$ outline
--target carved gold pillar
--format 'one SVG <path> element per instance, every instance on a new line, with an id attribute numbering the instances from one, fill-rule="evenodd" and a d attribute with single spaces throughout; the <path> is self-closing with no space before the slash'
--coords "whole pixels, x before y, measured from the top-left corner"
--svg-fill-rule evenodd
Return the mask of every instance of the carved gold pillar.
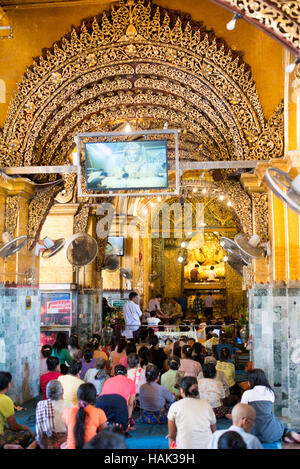
<path id="1" fill-rule="evenodd" d="M 28 219 L 28 209 L 29 203 L 35 192 L 35 188 L 34 184 L 22 178 L 16 178 L 11 183 L 11 187 L 8 192 L 9 196 L 18 196 L 18 212 L 16 228 L 13 236 L 18 237 L 23 235 L 27 235 Z M 36 275 L 38 276 L 38 271 L 39 265 L 38 261 L 35 257 L 34 252 L 23 248 L 14 255 L 8 257 L 4 262 L 5 274 L 10 282 L 20 283 L 25 282 L 25 274 L 28 269 L 37 269 Z"/>
<path id="2" fill-rule="evenodd" d="M 148 304 L 149 298 L 149 264 L 151 256 L 150 252 L 151 248 L 151 239 L 150 237 L 151 235 L 147 227 L 144 232 L 143 235 L 143 268 L 144 266 L 143 273 L 143 306 L 145 309 Z"/>
<path id="3" fill-rule="evenodd" d="M 0 236 L 5 230 L 5 204 L 7 193 L 7 189 L 3 187 L 0 186 Z M 0 280 L 4 283 L 5 283 L 4 272 L 4 259 L 0 257 Z M 2 179 L 1 182 L 2 184 Z"/>
<path id="4" fill-rule="evenodd" d="M 256 175 L 244 173 L 241 177 L 241 182 L 243 185 L 245 190 L 249 193 L 252 198 L 252 211 L 253 233 L 258 234 L 263 242 L 268 241 L 268 228 L 265 222 L 268 215 L 267 199 L 265 202 L 264 197 L 265 189 L 260 180 Z M 269 259 L 267 258 L 253 260 L 252 264 L 253 274 L 253 279 L 255 283 L 265 284 L 270 281 L 270 274 Z"/>

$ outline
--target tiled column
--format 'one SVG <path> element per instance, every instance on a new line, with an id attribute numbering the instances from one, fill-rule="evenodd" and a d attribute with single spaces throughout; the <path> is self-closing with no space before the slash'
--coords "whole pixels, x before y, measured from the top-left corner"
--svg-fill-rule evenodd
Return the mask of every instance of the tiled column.
<path id="1" fill-rule="evenodd" d="M 9 371 L 13 377 L 12 387 L 9 394 L 15 403 L 22 403 L 27 401 L 39 394 L 39 349 L 40 327 L 40 296 L 38 288 L 0 288 L 0 370 Z M 29 308 L 29 300 L 32 302 Z"/>
<path id="2" fill-rule="evenodd" d="M 276 394 L 276 399 L 274 408 L 276 415 L 291 426 L 300 429 L 300 308 L 300 288 L 275 287 L 259 285 L 254 285 L 249 292 L 250 318 L 250 332 L 253 336 L 253 351 L 252 355 L 254 367 L 264 369 L 268 379 Z"/>

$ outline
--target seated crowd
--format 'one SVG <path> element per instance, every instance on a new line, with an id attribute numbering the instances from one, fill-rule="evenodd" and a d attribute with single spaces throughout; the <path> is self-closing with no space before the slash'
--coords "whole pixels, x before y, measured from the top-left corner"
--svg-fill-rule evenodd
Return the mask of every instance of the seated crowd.
<path id="1" fill-rule="evenodd" d="M 168 428 L 169 447 L 180 449 L 263 449 L 262 444 L 281 440 L 287 443 L 300 442 L 300 435 L 293 431 L 288 431 L 273 413 L 272 406 L 276 397 L 262 369 L 248 369 L 247 382 L 240 385 L 236 383 L 232 349 L 221 339 L 219 346 L 206 347 L 190 338 L 160 347 L 158 337 L 151 328 L 141 328 L 138 343 L 120 336 L 113 336 L 108 347 L 101 346 L 101 337 L 96 334 L 81 349 L 77 336 L 71 336 L 68 344 L 65 333 L 59 332 L 54 346 L 44 345 L 41 350 L 40 369 L 40 388 L 42 396 L 36 407 L 36 425 L 35 434 L 27 427 L 17 423 L 13 402 L 7 394 L 12 386 L 11 373 L 0 371 L 0 449 L 102 449 L 127 449 L 126 438 L 134 428 L 136 415 L 140 424 L 151 425 L 167 424 Z M 216 430 L 216 423 L 221 417 L 233 420 L 229 430 Z"/>

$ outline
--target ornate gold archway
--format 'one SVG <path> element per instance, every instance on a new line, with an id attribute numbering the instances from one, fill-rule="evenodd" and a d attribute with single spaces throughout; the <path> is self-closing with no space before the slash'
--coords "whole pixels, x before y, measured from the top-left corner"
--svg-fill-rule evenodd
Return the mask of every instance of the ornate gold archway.
<path id="1" fill-rule="evenodd" d="M 237 52 L 230 50 L 224 41 L 217 38 L 200 24 L 190 22 L 174 13 L 139 0 L 110 10 L 92 21 L 84 21 L 78 31 L 74 29 L 50 50 L 45 51 L 27 71 L 10 106 L 1 139 L 1 165 L 48 165 L 65 163 L 72 148 L 75 133 L 97 130 L 110 130 L 119 123 L 130 119 L 142 128 L 161 127 L 167 120 L 169 125 L 183 130 L 181 141 L 181 154 L 183 159 L 262 159 L 281 156 L 283 147 L 282 126 L 282 104 L 274 113 L 269 122 L 265 121 L 261 104 L 249 67 Z"/>
<path id="2" fill-rule="evenodd" d="M 264 159 L 281 156 L 283 149 L 283 103 L 279 104 L 270 119 L 266 121 L 250 68 L 238 52 L 229 49 L 224 41 L 215 37 L 214 33 L 205 29 L 202 24 L 189 21 L 184 16 L 140 0 L 134 2 L 130 0 L 94 19 L 84 21 L 78 30 L 73 29 L 70 34 L 47 50 L 28 69 L 10 106 L 0 141 L 1 156 L 0 161 L 1 166 L 44 165 L 56 165 L 66 163 L 74 145 L 74 136 L 80 132 L 113 130 L 127 120 L 140 129 L 162 128 L 167 121 L 170 127 L 182 129 L 180 140 L 180 151 L 181 159 L 191 160 Z M 38 201 L 33 200 L 30 207 L 30 236 L 35 238 L 45 218 L 44 206 L 49 207 L 54 195 L 48 190 L 46 205 L 37 194 Z M 240 197 L 243 191 L 241 185 L 228 183 L 224 189 L 232 191 L 241 224 L 246 232 L 252 231 L 248 209 L 242 213 L 245 206 L 240 204 Z M 244 198 L 250 207 L 249 197 L 245 193 Z M 172 158 L 172 149 L 170 144 L 169 151 Z"/>

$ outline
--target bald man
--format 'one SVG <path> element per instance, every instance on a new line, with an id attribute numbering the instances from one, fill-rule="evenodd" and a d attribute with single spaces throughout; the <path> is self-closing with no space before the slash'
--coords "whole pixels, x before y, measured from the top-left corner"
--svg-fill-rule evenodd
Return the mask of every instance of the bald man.
<path id="1" fill-rule="evenodd" d="M 218 449 L 218 441 L 221 435 L 228 431 L 234 431 L 240 434 L 247 446 L 247 449 L 263 449 L 261 444 L 257 437 L 249 433 L 254 425 L 256 414 L 254 408 L 247 404 L 239 403 L 233 407 L 232 412 L 232 421 L 233 425 L 226 430 L 219 430 L 214 432 L 210 443 L 207 449 Z"/>

